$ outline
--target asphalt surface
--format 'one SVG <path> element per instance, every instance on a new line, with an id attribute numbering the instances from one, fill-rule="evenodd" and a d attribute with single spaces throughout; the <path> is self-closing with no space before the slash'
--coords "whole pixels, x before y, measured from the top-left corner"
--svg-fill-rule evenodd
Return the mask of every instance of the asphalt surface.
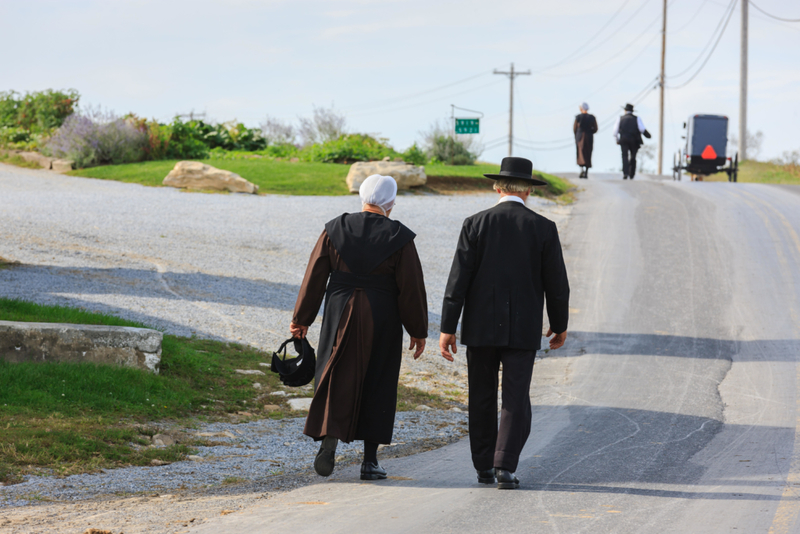
<path id="1" fill-rule="evenodd" d="M 643 178 L 630 182 L 594 173 L 590 180 L 575 180 L 584 188 L 562 237 L 572 288 L 570 334 L 564 349 L 540 355 L 532 383 L 533 431 L 517 472 L 523 484 L 519 490 L 503 491 L 477 484 L 466 440 L 429 453 L 383 462 L 393 479 L 361 483 L 356 467 L 344 470 L 335 481 L 324 481 L 266 500 L 263 505 L 205 521 L 190 532 L 379 532 L 708 533 L 787 533 L 800 531 L 800 451 L 797 446 L 800 328 L 800 195 L 781 187 L 750 184 L 676 182 Z"/>

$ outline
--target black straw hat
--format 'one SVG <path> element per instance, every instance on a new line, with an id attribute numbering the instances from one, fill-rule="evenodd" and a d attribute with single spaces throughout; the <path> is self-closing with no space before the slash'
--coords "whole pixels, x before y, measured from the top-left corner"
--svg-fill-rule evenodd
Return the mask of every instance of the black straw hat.
<path id="1" fill-rule="evenodd" d="M 500 174 L 484 174 L 485 177 L 495 180 L 507 178 L 516 179 L 528 182 L 532 185 L 536 186 L 547 185 L 546 181 L 533 177 L 532 170 L 532 162 L 524 158 L 514 157 L 507 157 L 502 159 Z"/>
<path id="2" fill-rule="evenodd" d="M 315 375 L 316 363 L 315 352 L 309 343 L 307 339 L 290 338 L 283 343 L 278 350 L 273 353 L 271 365 L 271 371 L 280 375 L 280 379 L 286 386 L 295 387 L 303 386 L 308 384 L 314 379 Z M 292 341 L 295 349 L 298 354 L 298 357 L 286 359 L 286 347 Z M 281 351 L 283 355 L 281 359 Z"/>
<path id="3" fill-rule="evenodd" d="M 624 108 L 625 111 L 628 112 L 632 112 L 634 111 L 634 107 L 632 104 L 628 103 L 627 103 Z"/>

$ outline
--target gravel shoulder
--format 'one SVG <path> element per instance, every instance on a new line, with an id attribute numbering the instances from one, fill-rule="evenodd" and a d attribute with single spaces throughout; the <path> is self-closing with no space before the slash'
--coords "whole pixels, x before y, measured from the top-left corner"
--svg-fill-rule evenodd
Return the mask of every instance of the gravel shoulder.
<path id="1" fill-rule="evenodd" d="M 360 210 L 357 197 L 310 197 L 191 194 L 173 190 L 73 177 L 0 165 L 0 257 L 20 264 L 0 270 L 0 295 L 42 303 L 76 306 L 139 321 L 178 335 L 192 335 L 249 344 L 264 350 L 273 350 L 286 338 L 296 295 L 312 248 L 325 222 L 342 212 Z M 117 532 L 178 532 L 191 518 L 200 519 L 203 511 L 235 509 L 314 479 L 309 467 L 317 446 L 302 434 L 302 419 L 234 424 L 220 423 L 198 427 L 194 432 L 231 433 L 235 437 L 219 438 L 220 445 L 200 448 L 199 459 L 160 467 L 129 468 L 67 478 L 32 477 L 21 484 L 0 488 L 0 532 L 29 532 L 57 524 L 59 532 L 76 532 L 110 523 Z M 417 233 L 416 243 L 425 273 L 430 315 L 429 346 L 418 361 L 405 357 L 400 382 L 427 391 L 466 392 L 466 352 L 460 349 L 453 365 L 437 354 L 441 301 L 462 219 L 495 203 L 494 194 L 457 195 L 401 194 L 392 215 Z M 460 439 L 466 432 L 466 413 L 431 411 L 398 413 L 394 445 L 380 452 L 381 456 L 411 454 Z M 564 227 L 572 209 L 534 196 L 527 205 Z M 340 448 L 343 464 L 358 462 L 360 442 Z M 309 332 L 311 343 L 317 345 L 321 316 Z"/>

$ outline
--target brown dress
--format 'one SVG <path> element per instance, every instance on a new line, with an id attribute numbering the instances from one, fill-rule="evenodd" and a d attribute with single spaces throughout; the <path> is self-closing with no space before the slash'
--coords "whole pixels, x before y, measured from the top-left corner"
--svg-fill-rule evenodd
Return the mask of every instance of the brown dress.
<path id="1" fill-rule="evenodd" d="M 397 387 L 402 354 L 402 326 L 414 338 L 427 338 L 427 300 L 421 266 L 413 240 L 414 234 L 400 223 L 379 215 L 364 212 L 357 214 L 346 214 L 328 223 L 312 252 L 295 307 L 293 320 L 295 324 L 307 326 L 313 324 L 324 296 L 326 300 L 319 346 L 314 396 L 303 433 L 317 439 L 331 435 L 343 441 L 365 440 L 377 443 L 391 443 L 397 399 Z"/>
<path id="2" fill-rule="evenodd" d="M 592 163 L 591 161 L 593 149 L 593 134 L 597 132 L 598 126 L 594 116 L 587 113 L 582 113 L 577 115 L 573 127 L 573 131 L 575 135 L 577 156 L 577 165 L 592 168 Z"/>

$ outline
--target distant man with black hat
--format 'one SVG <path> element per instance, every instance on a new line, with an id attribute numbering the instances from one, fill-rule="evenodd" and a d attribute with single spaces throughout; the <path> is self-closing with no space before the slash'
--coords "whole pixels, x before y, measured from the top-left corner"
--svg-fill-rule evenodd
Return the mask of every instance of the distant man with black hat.
<path id="1" fill-rule="evenodd" d="M 625 114 L 617 119 L 613 130 L 613 134 L 617 144 L 621 146 L 622 155 L 623 179 L 634 179 L 636 171 L 636 155 L 639 149 L 643 145 L 642 135 L 647 138 L 651 138 L 651 134 L 647 131 L 641 118 L 633 114 L 634 106 L 629 103 L 624 106 Z"/>
<path id="2" fill-rule="evenodd" d="M 551 350 L 559 348 L 565 342 L 568 319 L 569 286 L 556 224 L 524 206 L 533 186 L 547 184 L 533 176 L 531 161 L 522 158 L 508 157 L 503 159 L 500 173 L 484 175 L 495 181 L 494 187 L 500 198 L 495 206 L 467 218 L 463 224 L 445 292 L 441 322 L 440 348 L 443 357 L 451 361 L 456 350 L 456 328 L 463 309 L 461 343 L 467 345 L 469 397 L 469 436 L 473 463 L 480 483 L 495 484 L 500 489 L 514 489 L 520 485 L 515 475 L 520 454 L 530 433 L 532 416 L 529 392 L 536 351 L 541 348 L 544 299 L 546 295 Z M 498 430 L 497 411 L 498 374 L 502 363 L 502 410 Z"/>

